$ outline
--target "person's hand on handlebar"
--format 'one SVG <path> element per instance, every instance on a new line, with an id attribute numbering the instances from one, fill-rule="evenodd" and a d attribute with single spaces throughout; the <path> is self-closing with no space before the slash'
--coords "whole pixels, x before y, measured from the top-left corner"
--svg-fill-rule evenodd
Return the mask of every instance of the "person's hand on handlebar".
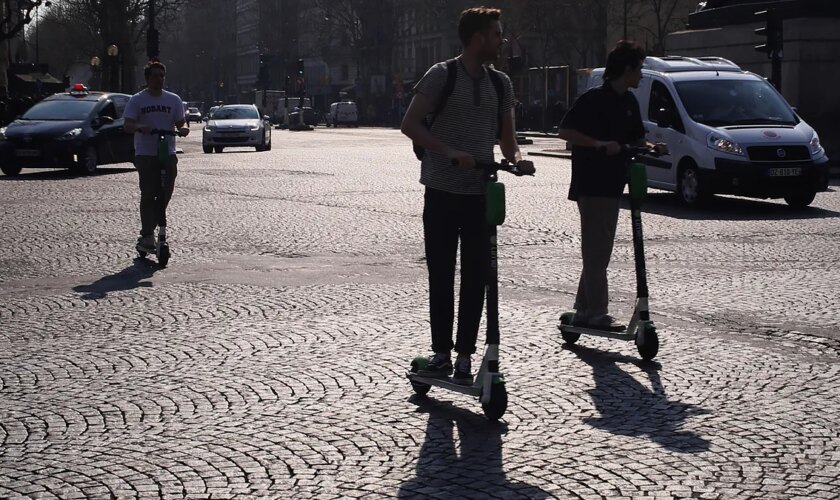
<path id="1" fill-rule="evenodd" d="M 653 149 L 656 155 L 658 156 L 662 156 L 669 155 L 670 153 L 667 144 L 663 143 L 657 143 L 653 144 Z"/>
<path id="2" fill-rule="evenodd" d="M 474 158 L 471 154 L 453 149 L 446 155 L 451 159 L 458 162 L 458 166 L 462 168 L 468 169 L 475 168 L 476 162 Z"/>
<path id="3" fill-rule="evenodd" d="M 535 167 L 532 161 L 526 160 L 520 160 L 515 163 L 516 169 L 520 175 L 533 175 L 535 172 Z"/>
<path id="4" fill-rule="evenodd" d="M 189 135 L 190 131 L 191 130 L 187 127 L 183 127 L 183 126 L 177 129 L 177 131 L 179 136 L 181 137 L 185 137 Z"/>
<path id="5" fill-rule="evenodd" d="M 609 156 L 614 156 L 620 154 L 622 151 L 622 146 L 618 142 L 612 141 L 600 141 L 596 146 L 596 150 Z"/>

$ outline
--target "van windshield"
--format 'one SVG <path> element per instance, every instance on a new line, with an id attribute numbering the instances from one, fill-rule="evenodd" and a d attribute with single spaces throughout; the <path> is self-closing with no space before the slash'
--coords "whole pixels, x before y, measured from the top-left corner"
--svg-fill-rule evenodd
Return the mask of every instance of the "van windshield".
<path id="1" fill-rule="evenodd" d="M 689 116 L 696 122 L 711 126 L 754 125 L 795 125 L 798 121 L 790 107 L 768 83 L 762 80 L 731 80 L 715 79 L 711 80 L 677 82 L 675 86 Z"/>

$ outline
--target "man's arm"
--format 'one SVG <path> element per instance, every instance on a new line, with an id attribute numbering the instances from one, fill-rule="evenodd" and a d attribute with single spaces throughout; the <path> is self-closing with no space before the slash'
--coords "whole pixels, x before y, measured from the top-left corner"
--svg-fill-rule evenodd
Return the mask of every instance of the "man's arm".
<path id="1" fill-rule="evenodd" d="M 503 156 L 510 162 L 516 165 L 518 170 L 525 174 L 533 174 L 535 170 L 533 162 L 523 159 L 515 137 L 515 121 L 512 108 L 502 115 L 500 146 Z"/>
<path id="2" fill-rule="evenodd" d="M 475 160 L 469 154 L 451 148 L 433 136 L 423 122 L 426 116 L 433 111 L 434 102 L 427 96 L 422 93 L 417 93 L 413 98 L 403 119 L 401 126 L 401 132 L 428 151 L 432 151 L 453 159 L 458 159 L 460 166 L 470 168 L 475 167 Z"/>
<path id="3" fill-rule="evenodd" d="M 132 118 L 124 117 L 124 130 L 126 133 L 133 134 L 136 132 L 147 133 L 152 129 L 148 126 L 138 124 L 136 120 Z"/>

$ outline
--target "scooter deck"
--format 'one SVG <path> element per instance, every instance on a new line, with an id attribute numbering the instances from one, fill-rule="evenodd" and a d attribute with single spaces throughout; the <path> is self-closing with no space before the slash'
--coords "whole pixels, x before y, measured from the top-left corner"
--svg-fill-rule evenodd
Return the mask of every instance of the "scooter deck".
<path id="1" fill-rule="evenodd" d="M 558 325 L 558 330 L 564 332 L 603 337 L 628 341 L 635 340 L 635 333 L 633 333 L 633 329 L 629 329 L 624 332 L 618 332 L 581 327 L 569 325 Z"/>
<path id="2" fill-rule="evenodd" d="M 420 383 L 443 388 L 460 393 L 477 397 L 481 394 L 481 385 L 477 377 L 471 386 L 462 385 L 453 383 L 449 378 L 445 379 L 426 377 L 420 376 L 412 372 L 407 372 L 406 375 L 408 379 L 414 382 Z"/>

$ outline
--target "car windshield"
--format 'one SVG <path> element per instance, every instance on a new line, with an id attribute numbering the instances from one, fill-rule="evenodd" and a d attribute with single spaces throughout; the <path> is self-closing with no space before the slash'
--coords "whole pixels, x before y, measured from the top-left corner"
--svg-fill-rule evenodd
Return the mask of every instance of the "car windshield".
<path id="1" fill-rule="evenodd" d="M 213 114 L 213 120 L 238 119 L 259 119 L 258 111 L 254 108 L 248 107 L 242 107 L 230 108 L 224 107 L 216 110 Z"/>
<path id="2" fill-rule="evenodd" d="M 191 113 L 197 113 L 200 111 L 196 108 L 194 107 L 190 107 L 188 111 Z"/>
<path id="3" fill-rule="evenodd" d="M 711 80 L 677 82 L 675 86 L 689 116 L 696 122 L 712 126 L 751 125 L 796 125 L 797 119 L 790 107 L 768 83 L 762 80 L 733 80 L 715 79 Z"/>
<path id="4" fill-rule="evenodd" d="M 78 100 L 54 100 L 50 101 L 42 101 L 36 104 L 25 113 L 20 118 L 27 120 L 83 120 L 87 118 L 96 105 L 98 101 Z"/>

